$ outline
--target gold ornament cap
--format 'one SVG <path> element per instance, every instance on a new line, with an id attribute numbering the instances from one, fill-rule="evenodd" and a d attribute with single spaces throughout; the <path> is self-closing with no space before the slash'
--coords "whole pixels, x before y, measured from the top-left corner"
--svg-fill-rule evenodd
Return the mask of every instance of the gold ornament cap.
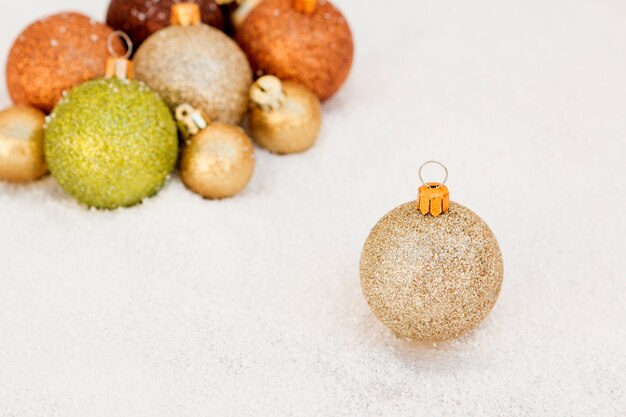
<path id="1" fill-rule="evenodd" d="M 281 108 L 283 105 L 285 100 L 285 96 L 282 84 L 279 78 L 271 75 L 268 75 L 261 77 L 250 86 L 250 98 L 251 102 L 266 111 L 269 111 Z"/>
<path id="2" fill-rule="evenodd" d="M 450 205 L 449 191 L 445 184 L 448 177 L 448 170 L 444 165 L 436 161 L 428 161 L 421 166 L 419 172 L 420 179 L 424 185 L 419 188 L 417 206 L 419 211 L 424 215 L 428 215 L 429 214 L 435 217 L 448 212 Z M 443 168 L 445 172 L 445 177 L 442 183 L 434 182 L 425 182 L 422 175 L 423 168 L 431 164 L 436 164 Z"/>
<path id="3" fill-rule="evenodd" d="M 208 118 L 202 114 L 203 113 L 192 106 L 188 104 L 181 104 L 176 108 L 175 117 L 180 130 L 185 139 L 188 139 L 193 136 L 196 135 L 206 128 L 209 124 Z"/>
<path id="4" fill-rule="evenodd" d="M 188 26 L 193 26 L 201 24 L 201 13 L 199 5 L 195 3 L 179 3 L 173 5 L 171 11 L 171 25 Z"/>
<path id="5" fill-rule="evenodd" d="M 109 78 L 130 79 L 134 78 L 134 65 L 129 59 L 132 54 L 133 46 L 131 39 L 127 34 L 121 31 L 115 31 L 110 34 L 107 41 L 107 45 L 110 56 L 107 61 L 105 76 L 105 78 Z M 114 48 L 113 41 L 117 37 L 126 42 L 127 50 L 124 55 L 118 55 Z"/>
<path id="6" fill-rule="evenodd" d="M 318 1 L 316 0 L 293 0 L 294 2 L 294 9 L 299 12 L 302 13 L 309 14 L 313 14 L 316 10 Z"/>

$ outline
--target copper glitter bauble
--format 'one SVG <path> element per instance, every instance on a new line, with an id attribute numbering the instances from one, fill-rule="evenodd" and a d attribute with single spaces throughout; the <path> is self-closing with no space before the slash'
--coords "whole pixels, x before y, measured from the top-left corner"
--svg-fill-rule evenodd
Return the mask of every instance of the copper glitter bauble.
<path id="1" fill-rule="evenodd" d="M 274 75 L 283 80 L 296 80 L 312 90 L 322 101 L 328 99 L 342 86 L 348 75 L 352 64 L 354 51 L 353 40 L 350 28 L 345 18 L 330 2 L 320 0 L 312 13 L 296 10 L 297 0 L 264 0 L 252 10 L 237 33 L 236 39 L 248 57 L 256 74 L 260 76 L 266 74 Z"/>
<path id="2" fill-rule="evenodd" d="M 8 89 L 14 103 L 33 106 L 49 113 L 65 92 L 90 79 L 104 75 L 105 64 L 109 55 L 107 47 L 107 37 L 112 33 L 112 29 L 81 14 L 75 13 L 61 13 L 40 20 L 30 25 L 21 33 L 13 45 L 8 58 L 7 67 L 7 79 Z M 124 49 L 120 41 L 115 38 L 113 46 L 117 52 L 123 53 Z"/>
<path id="3" fill-rule="evenodd" d="M 252 72 L 244 54 L 234 41 L 218 30 L 203 24 L 189 26 L 171 26 L 156 33 L 147 39 L 139 49 L 134 58 L 136 77 L 158 92 L 173 111 L 179 104 L 188 103 L 200 110 L 212 120 L 226 123 L 237 124 L 241 122 L 247 110 L 248 104 L 248 92 L 252 79 Z"/>
<path id="4" fill-rule="evenodd" d="M 202 113 L 191 106 L 184 104 L 177 108 L 176 115 L 180 130 L 186 140 L 182 153 L 180 165 L 181 180 L 189 189 L 206 198 L 219 199 L 231 197 L 237 194 L 247 186 L 253 175 L 255 164 L 254 146 L 242 128 L 218 122 L 210 123 Z"/>
<path id="5" fill-rule="evenodd" d="M 375 315 L 399 337 L 426 342 L 447 341 L 458 337 L 475 328 L 488 314 L 497 301 L 503 279 L 503 260 L 496 238 L 483 220 L 470 210 L 454 202 L 450 203 L 448 212 L 435 216 L 429 214 L 423 215 L 414 201 L 396 208 L 382 218 L 374 228 L 366 241 L 361 260 L 361 284 L 368 303 Z"/>
<path id="6" fill-rule="evenodd" d="M 272 152 L 279 154 L 288 154 L 302 152 L 313 146 L 320 132 L 322 112 L 321 105 L 318 99 L 310 90 L 298 83 L 289 81 L 283 82 L 272 76 L 265 76 L 256 81 L 251 88 L 251 99 L 252 103 L 249 115 L 249 129 L 252 137 L 259 145 Z"/>
<path id="7" fill-rule="evenodd" d="M 43 127 L 46 116 L 40 111 L 31 107 L 17 106 L 0 111 L 0 180 L 14 182 L 27 182 L 36 180 L 48 172 L 44 157 L 43 140 L 44 132 Z"/>
<path id="8" fill-rule="evenodd" d="M 140 45 L 152 34 L 157 31 L 170 25 L 171 17 L 171 9 L 172 5 L 179 2 L 174 0 L 112 0 L 108 9 L 107 24 L 117 30 L 121 30 L 128 34 L 137 48 Z M 201 11 L 202 21 L 207 24 L 222 30 L 224 29 L 225 21 L 220 8 L 214 0 L 195 0 L 189 1 L 198 4 Z"/>

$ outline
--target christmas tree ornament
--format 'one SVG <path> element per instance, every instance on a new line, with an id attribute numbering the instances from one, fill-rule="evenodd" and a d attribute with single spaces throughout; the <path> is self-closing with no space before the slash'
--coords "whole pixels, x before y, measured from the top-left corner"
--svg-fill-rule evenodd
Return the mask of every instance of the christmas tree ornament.
<path id="1" fill-rule="evenodd" d="M 133 70 L 128 58 L 131 53 L 130 39 L 126 39 L 130 44 L 125 57 L 115 55 L 115 51 L 111 50 L 112 57 L 107 68 L 106 78 L 90 81 L 74 89 L 60 101 L 48 119 L 45 135 L 45 154 L 51 173 L 63 188 L 83 204 L 97 208 L 110 209 L 135 205 L 145 198 L 156 194 L 163 185 L 174 167 L 178 156 L 178 139 L 176 125 L 169 110 L 156 94 L 143 84 L 126 78 Z"/>
<path id="2" fill-rule="evenodd" d="M 45 115 L 37 109 L 25 106 L 17 106 L 0 111 L 0 180 L 12 182 L 27 182 L 36 180 L 48 172 L 44 158 L 43 141 L 43 128 Z"/>
<path id="3" fill-rule="evenodd" d="M 61 13 L 40 20 L 30 25 L 22 32 L 12 46 L 7 63 L 7 82 L 9 93 L 15 104 L 29 105 L 48 113 L 60 99 L 64 92 L 93 78 L 103 76 L 108 55 L 107 48 L 107 37 L 112 33 L 112 29 L 81 14 L 75 13 Z M 123 50 L 123 44 L 117 39 L 114 43 L 115 50 L 120 54 Z"/>
<path id="4" fill-rule="evenodd" d="M 181 104 L 176 111 L 176 117 L 181 132 L 186 139 L 181 158 L 180 169 L 182 181 L 189 189 L 206 198 L 217 199 L 232 197 L 244 189 L 252 178 L 255 164 L 254 146 L 242 128 L 218 122 L 211 122 L 198 110 L 187 104 Z"/>
<path id="5" fill-rule="evenodd" d="M 313 146 L 319 134 L 321 126 L 322 111 L 321 104 L 318 99 L 310 90 L 298 83 L 289 81 L 282 82 L 275 76 L 264 76 L 257 80 L 250 89 L 251 107 L 249 115 L 249 130 L 253 138 L 259 145 L 272 152 L 279 154 L 288 154 L 302 152 Z"/>
<path id="6" fill-rule="evenodd" d="M 129 35 L 133 42 L 137 47 L 147 39 L 153 33 L 170 25 L 171 19 L 171 7 L 178 1 L 172 0 L 112 0 L 109 7 L 107 17 L 107 24 L 114 29 L 123 31 Z M 225 22 L 223 14 L 215 0 L 190 0 L 199 6 L 202 21 L 206 24 L 214 27 L 223 31 Z"/>
<path id="7" fill-rule="evenodd" d="M 232 26 L 236 31 L 240 28 L 247 17 L 252 11 L 262 0 L 217 0 L 218 4 L 230 6 L 229 10 L 233 10 L 230 13 L 230 19 Z"/>
<path id="8" fill-rule="evenodd" d="M 326 100 L 338 91 L 348 76 L 352 64 L 354 51 L 353 40 L 350 28 L 344 16 L 329 1 L 305 0 L 264 0 L 253 9 L 245 20 L 237 33 L 237 40 L 248 57 L 257 76 L 268 74 L 274 75 L 283 80 L 292 80 L 300 82 L 311 90 L 322 100 Z"/>
<path id="9" fill-rule="evenodd" d="M 238 124 L 242 121 L 248 106 L 248 90 L 252 80 L 251 70 L 244 54 L 233 40 L 220 31 L 200 23 L 198 4 L 182 3 L 173 6 L 172 13 L 173 26 L 160 30 L 147 39 L 137 52 L 134 59 L 137 77 L 160 94 L 173 111 L 181 104 L 188 103 L 201 111 L 212 120 L 224 123 Z"/>
<path id="10" fill-rule="evenodd" d="M 419 190 L 418 202 L 413 201 L 397 207 L 382 218 L 374 228 L 366 241 L 361 258 L 361 284 L 368 303 L 375 315 L 399 337 L 426 342 L 448 341 L 457 338 L 475 328 L 489 313 L 497 301 L 503 280 L 503 261 L 500 249 L 495 237 L 485 222 L 473 212 L 459 204 L 449 201 L 449 192 L 443 183 L 425 183 Z"/>

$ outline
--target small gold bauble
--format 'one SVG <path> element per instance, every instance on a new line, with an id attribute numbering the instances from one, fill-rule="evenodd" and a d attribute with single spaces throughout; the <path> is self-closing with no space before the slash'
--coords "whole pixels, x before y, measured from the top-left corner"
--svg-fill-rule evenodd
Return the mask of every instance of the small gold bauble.
<path id="1" fill-rule="evenodd" d="M 252 103 L 249 118 L 249 129 L 252 137 L 259 145 L 277 154 L 288 154 L 302 152 L 313 146 L 318 136 L 321 127 L 322 109 L 318 98 L 309 90 L 299 83 L 287 81 L 282 83 L 275 77 L 267 76 L 259 79 L 251 88 L 251 95 Z"/>
<path id="2" fill-rule="evenodd" d="M 45 162 L 43 144 L 45 115 L 39 110 L 24 106 L 15 106 L 0 112 L 0 180 L 15 182 L 27 182 L 35 180 L 46 174 L 48 170 Z"/>
<path id="3" fill-rule="evenodd" d="M 136 77 L 160 94 L 173 111 L 182 103 L 188 103 L 200 110 L 212 120 L 224 123 L 237 124 L 241 122 L 248 108 L 248 92 L 252 79 L 252 71 L 244 54 L 235 42 L 222 32 L 204 24 L 193 24 L 188 26 L 174 25 L 158 31 L 147 39 L 138 50 L 134 58 Z"/>
<path id="4" fill-rule="evenodd" d="M 451 201 L 448 212 L 437 216 L 423 215 L 414 201 L 396 208 L 382 218 L 374 228 L 366 241 L 361 260 L 361 284 L 367 300 L 374 314 L 399 337 L 426 342 L 447 341 L 458 337 L 475 328 L 488 314 L 497 301 L 503 279 L 503 260 L 496 238 L 483 220 L 470 210 Z"/>
<path id="5" fill-rule="evenodd" d="M 191 190 L 207 198 L 218 199 L 232 197 L 244 189 L 252 178 L 255 166 L 254 145 L 241 127 L 216 122 L 210 124 L 187 141 L 182 153 L 180 170 L 183 183 Z"/>

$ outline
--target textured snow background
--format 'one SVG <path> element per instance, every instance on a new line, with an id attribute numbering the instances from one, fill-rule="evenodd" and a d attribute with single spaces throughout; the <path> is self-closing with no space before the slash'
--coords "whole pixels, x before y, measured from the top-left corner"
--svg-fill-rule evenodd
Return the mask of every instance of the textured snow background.
<path id="1" fill-rule="evenodd" d="M 388 1 L 336 0 L 353 25 L 358 49 L 353 74 L 342 92 L 325 106 L 325 125 L 318 146 L 302 156 L 278 157 L 259 150 L 257 172 L 249 188 L 234 200 L 206 202 L 184 189 L 175 177 L 157 197 L 136 208 L 109 213 L 86 210 L 67 198 L 51 178 L 27 187 L 0 185 L 0 417 L 66 417 L 427 416 L 626 416 L 626 269 L 624 205 L 626 201 L 626 2 L 616 0 Z M 498 237 L 505 257 L 506 275 L 501 300 L 480 329 L 457 342 L 433 347 L 397 340 L 372 316 L 360 292 L 358 267 L 361 247 L 371 227 L 388 210 L 415 197 L 418 184 L 417 167 L 427 159 L 438 159 L 449 165 L 451 197 L 482 215 Z M 0 49 L 3 60 L 19 31 L 33 19 L 55 11 L 74 9 L 102 18 L 106 1 L 64 0 L 3 0 L 4 11 L 0 17 Z M 0 88 L 0 105 L 10 104 L 4 87 Z"/>

